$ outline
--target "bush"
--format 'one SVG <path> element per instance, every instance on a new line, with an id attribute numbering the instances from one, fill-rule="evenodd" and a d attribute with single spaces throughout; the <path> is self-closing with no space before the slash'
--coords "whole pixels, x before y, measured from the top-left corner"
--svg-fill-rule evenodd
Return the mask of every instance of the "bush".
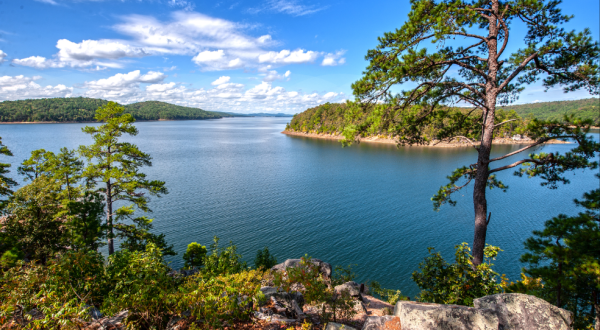
<path id="1" fill-rule="evenodd" d="M 190 311 L 192 316 L 197 320 L 203 320 L 208 325 L 214 328 L 221 328 L 224 320 L 248 320 L 252 311 L 252 302 L 262 294 L 260 289 L 264 274 L 261 270 L 245 270 L 238 273 L 219 275 L 215 277 L 208 277 L 201 273 L 188 277 L 181 286 L 175 299 L 178 303 L 177 313 L 181 314 L 186 311 Z"/>
<path id="2" fill-rule="evenodd" d="M 20 328 L 24 327 L 37 329 L 78 328 L 82 327 L 85 321 L 91 319 L 87 309 L 102 302 L 103 286 L 103 257 L 98 253 L 89 251 L 85 252 L 74 251 L 65 253 L 49 260 L 46 266 L 20 262 L 14 267 L 0 275 L 0 324 L 12 324 Z M 32 319 L 32 314 L 38 314 L 38 318 Z"/>
<path id="3" fill-rule="evenodd" d="M 472 257 L 467 242 L 456 246 L 455 263 L 450 264 L 443 259 L 439 252 L 433 253 L 434 248 L 429 248 L 429 254 L 419 266 L 420 271 L 413 272 L 412 279 L 420 287 L 421 291 L 417 297 L 418 301 L 445 304 L 453 304 L 473 306 L 473 299 L 502 292 L 502 286 L 505 281 L 504 275 L 501 279 L 502 283 L 498 283 L 498 274 L 490 268 L 494 265 L 490 262 L 495 259 L 501 249 L 487 244 L 484 250 L 484 262 L 475 268 L 472 262 Z"/>
<path id="4" fill-rule="evenodd" d="M 191 242 L 187 247 L 186 251 L 183 256 L 183 260 L 185 261 L 184 267 L 189 269 L 190 268 L 198 268 L 202 266 L 207 253 L 207 250 L 205 246 L 201 245 L 196 242 Z"/>
<path id="5" fill-rule="evenodd" d="M 372 281 L 370 287 L 372 291 L 373 295 L 377 296 L 391 305 L 395 305 L 398 301 L 411 300 L 406 296 L 402 295 L 401 290 L 395 290 L 383 288 L 381 286 L 377 281 Z"/>
<path id="6" fill-rule="evenodd" d="M 271 268 L 277 264 L 277 260 L 276 259 L 273 255 L 271 255 L 267 247 L 266 247 L 262 250 L 258 250 L 256 256 L 254 260 L 256 270 L 261 268 L 266 270 Z"/>
<path id="7" fill-rule="evenodd" d="M 103 310 L 108 314 L 114 314 L 123 310 L 129 310 L 127 322 L 130 327 L 147 329 L 153 327 L 160 329 L 164 328 L 172 315 L 176 305 L 175 294 L 177 287 L 177 280 L 168 275 L 170 268 L 164 264 L 161 250 L 152 243 L 148 243 L 145 252 L 122 250 L 110 256 L 106 267 L 107 281 L 109 291 L 103 305 Z"/>
<path id="8" fill-rule="evenodd" d="M 247 269 L 246 263 L 241 260 L 242 256 L 237 253 L 237 248 L 231 241 L 229 246 L 225 248 L 219 247 L 219 238 L 215 236 L 213 240 L 214 240 L 210 247 L 212 253 L 204 258 L 204 266 L 203 273 L 208 277 L 213 277 L 223 275 L 239 273 Z"/>

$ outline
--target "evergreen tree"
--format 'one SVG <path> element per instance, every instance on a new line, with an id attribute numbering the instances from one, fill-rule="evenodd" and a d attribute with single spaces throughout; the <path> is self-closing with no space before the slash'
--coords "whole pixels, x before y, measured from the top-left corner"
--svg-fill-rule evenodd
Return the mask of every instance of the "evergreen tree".
<path id="1" fill-rule="evenodd" d="M 88 159 L 89 163 L 82 173 L 89 187 L 97 187 L 97 192 L 104 196 L 109 255 L 114 253 L 115 224 L 133 215 L 135 207 L 145 212 L 149 212 L 147 192 L 151 195 L 159 196 L 168 192 L 163 181 L 151 181 L 139 170 L 143 166 L 152 166 L 151 157 L 147 154 L 140 151 L 136 145 L 118 140 L 125 134 L 136 136 L 139 132 L 133 124 L 135 120 L 130 114 L 123 114 L 124 108 L 114 102 L 110 102 L 96 110 L 95 119 L 104 123 L 99 126 L 87 126 L 81 130 L 86 133 L 90 134 L 94 140 L 93 145 L 80 147 L 81 154 Z M 115 209 L 114 208 L 116 202 L 133 203 Z"/>
<path id="2" fill-rule="evenodd" d="M 559 26 L 573 18 L 562 14 L 557 0 L 411 0 L 412 7 L 408 19 L 402 27 L 379 38 L 379 45 L 368 53 L 366 58 L 370 63 L 362 78 L 351 86 L 358 100 L 368 104 L 382 101 L 389 106 L 381 115 L 386 127 L 391 126 L 400 140 L 399 144 L 420 144 L 428 141 L 423 128 L 432 123 L 443 125 L 434 138 L 438 140 L 447 140 L 459 137 L 470 141 L 478 153 L 477 162 L 453 171 L 448 185 L 442 187 L 433 198 L 435 209 L 446 203 L 453 204 L 452 194 L 474 180 L 473 195 L 475 222 L 473 249 L 474 265 L 483 263 L 487 227 L 490 220 L 486 196 L 486 188 L 499 188 L 505 191 L 507 187 L 495 178 L 495 173 L 522 165 L 531 165 L 526 171 L 528 175 L 543 177 L 552 189 L 559 182 L 569 182 L 563 175 L 564 171 L 580 168 L 595 168 L 598 163 L 589 161 L 600 149 L 599 145 L 585 135 L 593 121 L 579 121 L 569 117 L 562 122 L 555 121 L 549 122 L 533 121 L 528 128 L 535 143 L 497 158 L 490 158 L 494 131 L 512 121 L 497 122 L 497 104 L 504 105 L 515 101 L 526 85 L 542 79 L 545 87 L 564 86 L 565 93 L 583 88 L 593 95 L 599 94 L 598 43 L 593 41 L 589 29 L 579 32 L 565 30 Z M 532 155 L 505 166 L 491 168 L 492 163 L 523 152 L 557 137 L 573 139 L 580 145 L 565 155 L 553 154 Z M 511 36 L 510 31 L 517 24 L 522 24 L 526 32 L 522 48 L 509 55 L 505 53 Z M 449 105 L 466 103 L 473 107 L 467 112 L 450 113 L 447 109 Z M 410 86 L 416 84 L 414 88 L 394 94 L 390 91 L 397 85 Z M 347 131 L 354 137 L 364 133 L 365 128 L 356 126 Z M 436 44 L 432 53 L 425 47 L 426 43 Z M 464 178 L 466 183 L 457 183 Z"/>
<path id="3" fill-rule="evenodd" d="M 576 204 L 585 207 L 586 211 L 571 217 L 562 214 L 546 222 L 543 230 L 533 232 L 534 236 L 527 239 L 524 246 L 528 252 L 521 257 L 521 261 L 527 263 L 524 273 L 534 278 L 541 278 L 543 285 L 530 292 L 525 285 L 515 284 L 508 290 L 537 295 L 561 308 L 565 308 L 574 312 L 576 321 L 575 328 L 585 328 L 595 322 L 596 329 L 600 329 L 600 307 L 599 303 L 600 279 L 600 188 L 586 194 L 583 201 L 575 200 Z"/>
<path id="4" fill-rule="evenodd" d="M 13 191 L 10 189 L 18 184 L 12 179 L 5 175 L 10 172 L 8 169 L 11 165 L 7 163 L 0 163 L 0 198 L 12 195 Z M 0 138 L 0 155 L 9 156 L 13 156 L 12 152 L 8 148 L 7 146 L 3 145 L 1 137 Z M 0 199 L 0 211 L 1 213 L 7 201 L 3 199 Z"/>
<path id="5" fill-rule="evenodd" d="M 47 169 L 61 189 L 63 197 L 71 201 L 76 200 L 80 194 L 80 189 L 77 185 L 81 177 L 83 166 L 84 164 L 82 160 L 77 157 L 75 150 L 69 150 L 66 148 L 61 148 L 60 153 L 50 158 L 48 162 Z"/>
<path id="6" fill-rule="evenodd" d="M 47 151 L 44 149 L 33 150 L 29 159 L 23 161 L 21 165 L 17 169 L 18 173 L 25 176 L 25 181 L 30 180 L 32 181 L 38 177 L 43 174 L 47 174 L 49 168 L 50 162 L 55 156 L 53 152 Z"/>

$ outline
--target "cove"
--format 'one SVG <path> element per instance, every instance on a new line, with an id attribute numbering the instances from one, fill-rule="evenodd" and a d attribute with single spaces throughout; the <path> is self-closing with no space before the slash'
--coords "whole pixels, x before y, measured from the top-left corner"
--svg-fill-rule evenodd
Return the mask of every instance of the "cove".
<path id="1" fill-rule="evenodd" d="M 472 243 L 473 227 L 472 189 L 468 187 L 459 193 L 456 207 L 446 206 L 434 213 L 430 199 L 440 186 L 447 183 L 446 176 L 457 167 L 475 162 L 476 152 L 470 148 L 437 148 L 415 147 L 397 149 L 394 145 L 362 144 L 343 149 L 339 142 L 281 135 L 289 118 L 265 118 L 256 117 L 193 121 L 138 122 L 139 136 L 126 139 L 153 157 L 153 167 L 143 169 L 150 179 L 164 180 L 171 193 L 150 203 L 156 231 L 165 233 L 168 242 L 174 245 L 179 255 L 169 259 L 173 268 L 182 267 L 181 256 L 188 243 L 194 241 L 206 245 L 211 243 L 213 234 L 219 236 L 223 245 L 232 240 L 246 261 L 251 263 L 257 250 L 267 246 L 280 262 L 306 254 L 337 265 L 355 264 L 359 282 L 377 280 L 385 287 L 401 290 L 412 297 L 419 291 L 409 277 L 427 253 L 427 246 L 435 247 L 448 261 L 453 259 L 454 245 L 464 242 Z M 599 185 L 591 171 L 578 171 L 569 175 L 571 183 L 552 190 L 540 186 L 540 180 L 514 177 L 510 170 L 497 175 L 509 186 L 507 194 L 497 190 L 488 191 L 489 211 L 493 212 L 486 242 L 503 248 L 493 269 L 517 281 L 522 265 L 517 260 L 523 252 L 523 242 L 534 230 L 542 228 L 545 221 L 561 213 L 573 215 L 581 211 L 571 201 Z M 57 153 L 61 147 L 75 148 L 93 141 L 80 130 L 85 124 L 51 124 L 17 125 L 0 125 L 0 136 L 15 156 L 1 159 L 12 164 L 10 176 L 16 178 L 16 168 L 33 150 L 43 148 Z M 537 148 L 546 152 L 567 152 L 573 145 L 556 144 Z M 494 147 L 493 156 L 518 149 L 518 144 Z M 517 158 L 507 158 L 504 163 L 514 162 Z"/>

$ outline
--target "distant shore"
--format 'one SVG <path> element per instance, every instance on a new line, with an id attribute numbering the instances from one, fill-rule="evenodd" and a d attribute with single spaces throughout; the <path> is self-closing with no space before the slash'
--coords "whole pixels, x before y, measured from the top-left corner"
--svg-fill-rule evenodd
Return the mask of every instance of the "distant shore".
<path id="1" fill-rule="evenodd" d="M 297 132 L 284 130 L 281 133 L 286 135 L 331 140 L 341 140 L 344 138 L 340 135 L 328 134 L 323 133 L 321 134 Z M 464 139 L 461 139 L 457 142 L 445 142 L 433 141 L 428 145 L 415 145 L 413 146 L 426 147 L 448 148 L 459 147 L 469 147 L 473 145 Z M 365 138 L 360 138 L 360 142 L 386 144 L 391 144 L 395 145 L 398 143 L 396 140 L 388 138 L 372 137 Z M 536 142 L 530 139 L 528 140 L 514 140 L 511 138 L 498 138 L 493 140 L 493 144 L 532 144 Z M 545 143 L 548 144 L 567 144 L 572 143 L 559 140 L 551 140 Z"/>
<path id="2" fill-rule="evenodd" d="M 35 122 L 0 122 L 0 126 L 2 124 L 62 124 L 83 123 L 100 123 L 97 121 L 42 121 L 37 121 Z M 140 120 L 136 119 L 135 122 L 147 122 L 168 121 L 179 121 L 202 120 L 220 119 L 229 118 L 234 118 L 232 117 L 220 117 L 218 118 L 193 119 L 168 119 L 146 120 Z"/>

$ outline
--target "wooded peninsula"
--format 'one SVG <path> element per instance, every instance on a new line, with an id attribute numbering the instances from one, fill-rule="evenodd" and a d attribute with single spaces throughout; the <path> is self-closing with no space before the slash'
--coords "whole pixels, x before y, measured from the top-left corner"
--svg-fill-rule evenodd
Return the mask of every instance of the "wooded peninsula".
<path id="1" fill-rule="evenodd" d="M 24 100 L 0 102 L 0 122 L 93 122 L 95 113 L 98 108 L 106 105 L 109 101 L 101 99 L 75 97 L 70 98 L 29 99 Z M 146 101 L 124 105 L 125 113 L 130 113 L 137 121 L 170 120 L 189 120 L 216 119 L 236 116 L 228 113 L 207 111 L 197 108 L 180 106 L 158 101 Z"/>

